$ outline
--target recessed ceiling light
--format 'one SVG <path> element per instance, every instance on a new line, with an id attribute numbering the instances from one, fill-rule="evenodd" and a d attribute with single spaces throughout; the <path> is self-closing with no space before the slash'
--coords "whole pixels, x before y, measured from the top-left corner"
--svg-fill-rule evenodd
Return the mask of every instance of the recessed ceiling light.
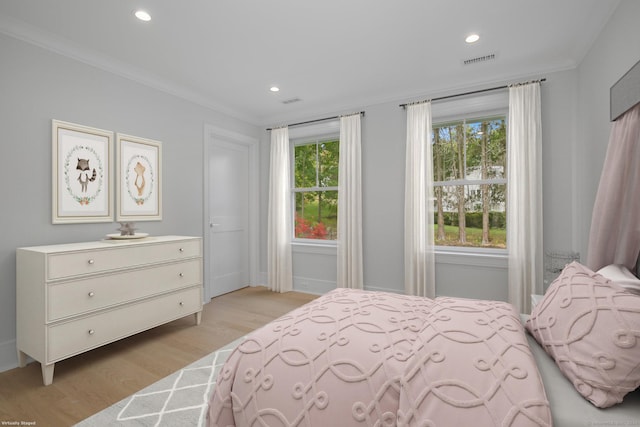
<path id="1" fill-rule="evenodd" d="M 471 34 L 465 38 L 466 43 L 474 43 L 478 41 L 480 37 L 479 36 L 478 34 Z"/>
<path id="2" fill-rule="evenodd" d="M 151 17 L 149 13 L 143 10 L 137 10 L 134 14 L 139 20 L 147 22 L 151 20 Z"/>
<path id="3" fill-rule="evenodd" d="M 280 90 L 279 87 L 275 86 L 272 86 L 270 89 L 271 92 L 278 92 Z"/>

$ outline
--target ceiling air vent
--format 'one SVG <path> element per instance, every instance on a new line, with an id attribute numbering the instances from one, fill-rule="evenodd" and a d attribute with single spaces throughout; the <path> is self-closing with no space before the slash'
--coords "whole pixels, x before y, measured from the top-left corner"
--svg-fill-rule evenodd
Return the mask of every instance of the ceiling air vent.
<path id="1" fill-rule="evenodd" d="M 289 104 L 301 101 L 301 99 L 297 97 L 293 98 L 292 98 L 285 100 L 282 101 L 283 104 Z"/>
<path id="2" fill-rule="evenodd" d="M 470 65 L 484 62 L 491 61 L 496 59 L 496 54 L 494 53 L 476 57 L 463 60 L 463 65 Z"/>

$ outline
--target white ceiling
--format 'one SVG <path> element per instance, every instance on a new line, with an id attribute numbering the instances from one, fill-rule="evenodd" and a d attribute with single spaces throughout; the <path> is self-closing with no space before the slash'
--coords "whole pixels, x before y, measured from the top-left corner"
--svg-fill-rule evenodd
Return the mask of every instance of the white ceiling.
<path id="1" fill-rule="evenodd" d="M 258 125 L 274 125 L 287 120 L 353 111 L 367 105 L 388 101 L 403 101 L 523 78 L 544 77 L 545 73 L 573 68 L 578 65 L 618 4 L 617 0 L 211 0 L 0 0 L 0 31 L 180 96 Z M 464 66 L 462 60 L 494 53 L 496 60 Z M 151 14 L 152 22 L 144 23 L 133 17 L 133 10 L 143 8 Z M 475 45 L 467 45 L 463 38 L 475 31 L 482 37 Z M 269 91 L 271 85 L 278 85 L 282 90 L 276 94 Z M 281 101 L 300 97 L 300 102 L 286 104 Z"/>

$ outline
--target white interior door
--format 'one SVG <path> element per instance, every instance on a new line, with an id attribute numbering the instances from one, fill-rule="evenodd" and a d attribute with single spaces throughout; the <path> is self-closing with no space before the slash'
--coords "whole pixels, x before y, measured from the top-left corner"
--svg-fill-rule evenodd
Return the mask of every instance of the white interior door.
<path id="1" fill-rule="evenodd" d="M 208 247 L 210 271 L 209 297 L 213 297 L 250 285 L 249 216 L 250 193 L 249 188 L 250 154 L 248 146 L 216 140 L 212 140 L 209 147 L 208 176 L 209 202 Z"/>

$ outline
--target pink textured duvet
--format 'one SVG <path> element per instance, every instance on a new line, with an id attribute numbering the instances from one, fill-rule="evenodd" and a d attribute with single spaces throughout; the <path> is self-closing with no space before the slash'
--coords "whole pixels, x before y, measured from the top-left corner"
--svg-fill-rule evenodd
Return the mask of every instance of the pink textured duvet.
<path id="1" fill-rule="evenodd" d="M 220 374 L 210 402 L 208 417 L 209 425 L 220 426 L 463 426 L 551 426 L 551 417 L 544 389 L 517 313 L 511 305 L 500 302 L 445 298 L 430 299 L 377 292 L 337 289 L 253 332 L 230 356 Z"/>

